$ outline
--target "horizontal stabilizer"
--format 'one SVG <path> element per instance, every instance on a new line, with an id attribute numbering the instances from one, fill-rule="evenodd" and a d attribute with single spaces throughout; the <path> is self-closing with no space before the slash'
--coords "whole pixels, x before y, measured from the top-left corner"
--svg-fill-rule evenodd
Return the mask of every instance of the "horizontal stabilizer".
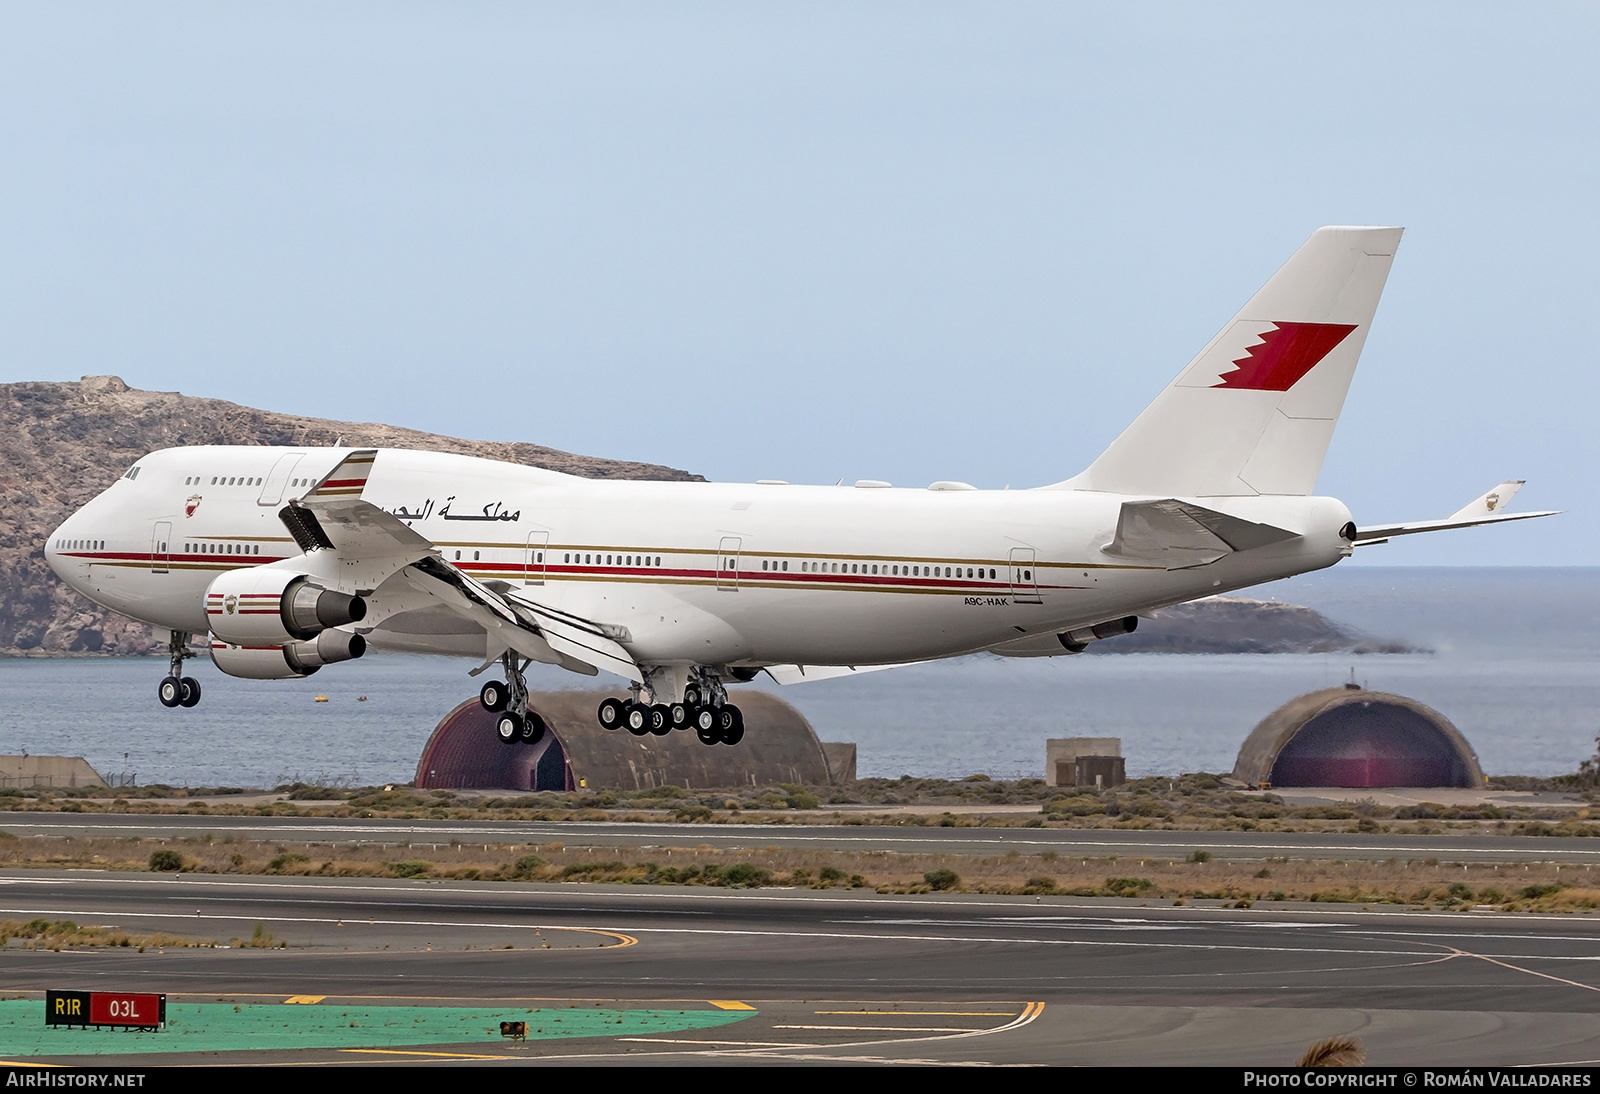
<path id="1" fill-rule="evenodd" d="M 1115 557 L 1158 564 L 1170 570 L 1206 565 L 1234 552 L 1243 551 L 1295 538 L 1296 533 L 1274 526 L 1252 522 L 1178 499 L 1122 503 L 1115 539 L 1101 550 Z"/>
<path id="2" fill-rule="evenodd" d="M 1394 537 L 1432 531 L 1470 527 L 1556 515 L 1561 511 L 1531 511 L 1516 513 L 1507 513 L 1503 511 L 1512 498 L 1523 486 L 1525 480 L 1511 480 L 1496 486 L 1447 518 L 1385 525 L 1359 526 L 1355 539 L 1355 546 L 1373 545 L 1385 542 Z"/>

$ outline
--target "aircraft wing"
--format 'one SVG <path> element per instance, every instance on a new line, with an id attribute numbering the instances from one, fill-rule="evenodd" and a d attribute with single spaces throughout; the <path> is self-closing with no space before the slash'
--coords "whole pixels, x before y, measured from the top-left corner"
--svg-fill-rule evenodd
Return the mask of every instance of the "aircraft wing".
<path id="1" fill-rule="evenodd" d="M 1386 542 L 1392 537 L 1439 530 L 1479 526 L 1488 524 L 1558 515 L 1560 511 L 1534 511 L 1507 513 L 1502 511 L 1524 484 L 1525 480 L 1511 480 L 1498 485 L 1445 519 L 1358 527 L 1355 546 L 1373 545 Z"/>
<path id="2" fill-rule="evenodd" d="M 642 683 L 642 672 L 617 639 L 628 640 L 627 632 L 540 605 L 506 582 L 483 583 L 443 559 L 430 541 L 394 515 L 361 498 L 376 450 L 359 450 L 352 453 L 302 498 L 284 507 L 279 516 L 305 552 L 333 551 L 339 559 L 342 581 L 363 589 L 374 589 L 388 577 L 403 570 L 408 584 L 454 613 L 482 626 L 493 642 L 532 659 L 592 675 L 600 668 Z"/>
<path id="3" fill-rule="evenodd" d="M 1175 498 L 1123 503 L 1114 540 L 1101 549 L 1108 555 L 1162 565 L 1168 570 L 1188 568 L 1209 564 L 1229 554 L 1294 538 L 1298 534 L 1275 526 L 1251 522 Z"/>

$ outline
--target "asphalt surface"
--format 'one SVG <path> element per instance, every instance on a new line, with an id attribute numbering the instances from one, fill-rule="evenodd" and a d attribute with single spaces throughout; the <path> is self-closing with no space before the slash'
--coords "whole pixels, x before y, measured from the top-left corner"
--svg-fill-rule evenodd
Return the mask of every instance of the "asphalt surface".
<path id="1" fill-rule="evenodd" d="M 987 854 L 1016 850 L 1031 854 L 1051 849 L 1062 855 L 1089 857 L 1122 856 L 1185 857 L 1194 850 L 1209 851 L 1216 860 L 1234 861 L 1276 858 L 1398 860 L 1435 858 L 1445 861 L 1600 863 L 1600 839 L 1475 834 L 1423 835 L 1021 828 L 986 828 L 779 824 L 707 824 L 346 819 L 241 816 L 0 813 L 0 830 L 20 837 L 82 835 L 154 838 L 181 838 L 209 834 L 292 842 L 382 845 L 448 845 L 450 841 L 529 844 L 560 842 L 570 848 L 625 846 L 645 848 L 706 846 L 720 849 L 805 848 L 820 850 Z"/>
<path id="2" fill-rule="evenodd" d="M 241 1061 L 460 1063 L 780 1063 L 1287 1064 L 1321 1038 L 1348 1033 L 1363 1042 L 1370 1063 L 1390 1065 L 1538 1064 L 1600 1060 L 1600 920 L 1587 916 L 1374 912 L 1318 906 L 1240 910 L 1106 900 L 474 883 L 14 871 L 0 877 L 0 919 L 57 918 L 227 942 L 250 936 L 258 923 L 288 948 L 47 951 L 9 949 L 0 965 L 0 992 L 36 1000 L 46 988 L 166 991 L 172 1001 L 281 1004 L 294 997 L 321 1007 L 384 1004 L 518 1008 L 734 1008 L 733 1024 L 669 1033 L 404 1047 L 241 1050 L 221 1057 Z"/>

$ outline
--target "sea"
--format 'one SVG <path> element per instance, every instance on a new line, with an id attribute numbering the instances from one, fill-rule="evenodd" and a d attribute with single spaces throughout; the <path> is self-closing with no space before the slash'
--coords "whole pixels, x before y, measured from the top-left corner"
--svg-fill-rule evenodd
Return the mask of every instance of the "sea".
<path id="1" fill-rule="evenodd" d="M 1347 627 L 1428 650 L 1404 654 L 1087 654 L 1033 660 L 982 655 L 783 687 L 756 681 L 802 710 L 823 740 L 855 742 L 860 777 L 1042 776 L 1047 738 L 1077 736 L 1120 737 L 1129 776 L 1231 771 L 1240 744 L 1263 717 L 1295 695 L 1349 681 L 1414 698 L 1444 714 L 1465 734 L 1490 774 L 1547 776 L 1570 772 L 1595 753 L 1600 727 L 1600 568 L 1337 568 L 1236 593 L 1309 606 Z M 165 663 L 151 658 L 0 659 L 0 754 L 81 755 L 107 777 L 191 787 L 272 787 L 296 781 L 357 785 L 409 782 L 424 744 L 441 716 L 478 690 L 467 661 L 438 657 L 373 654 L 300 681 L 266 682 L 228 678 L 202 658 L 189 663 L 204 692 L 198 708 L 168 710 L 155 697 Z M 534 689 L 593 687 L 597 681 L 537 665 L 529 680 Z"/>

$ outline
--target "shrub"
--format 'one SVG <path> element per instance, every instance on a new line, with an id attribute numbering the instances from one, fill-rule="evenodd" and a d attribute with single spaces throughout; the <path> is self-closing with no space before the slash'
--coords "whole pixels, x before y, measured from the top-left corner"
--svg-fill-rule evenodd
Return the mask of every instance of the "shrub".
<path id="1" fill-rule="evenodd" d="M 1191 852 L 1186 861 L 1190 863 L 1200 864 L 1212 860 L 1212 853 L 1202 850 L 1196 850 Z"/>
<path id="2" fill-rule="evenodd" d="M 432 870 L 432 864 L 422 860 L 409 860 L 401 862 L 387 864 L 393 876 L 403 878 L 413 878 L 427 875 Z"/>
<path id="3" fill-rule="evenodd" d="M 538 870 L 547 865 L 547 861 L 538 855 L 528 855 L 518 858 L 512 866 L 510 874 L 512 878 L 521 880 L 530 878 Z"/>
<path id="4" fill-rule="evenodd" d="M 1120 878 L 1107 878 L 1104 889 L 1111 895 L 1121 897 L 1135 897 L 1154 887 L 1154 883 L 1144 878 L 1124 877 Z"/>
<path id="5" fill-rule="evenodd" d="M 297 863 L 310 861 L 307 855 L 296 853 L 283 853 L 269 861 L 266 867 L 267 871 L 280 871 L 286 866 Z"/>
<path id="6" fill-rule="evenodd" d="M 960 877 L 955 871 L 948 868 L 941 868 L 924 874 L 924 880 L 934 891 L 944 891 L 953 889 L 960 884 Z"/>
<path id="7" fill-rule="evenodd" d="M 179 852 L 171 850 L 157 850 L 151 854 L 149 861 L 149 870 L 154 871 L 180 871 L 183 867 L 183 858 Z"/>
<path id="8" fill-rule="evenodd" d="M 1522 889 L 1519 895 L 1524 899 L 1532 900 L 1552 895 L 1564 889 L 1564 885 L 1556 883 L 1530 885 Z"/>
<path id="9" fill-rule="evenodd" d="M 718 880 L 720 884 L 735 887 L 758 887 L 770 878 L 770 872 L 759 868 L 748 862 L 733 864 L 722 871 Z"/>
<path id="10" fill-rule="evenodd" d="M 1057 883 L 1055 878 L 1047 876 L 1039 876 L 1028 879 L 1024 888 L 1024 893 L 1033 894 L 1052 893 L 1057 887 Z"/>

